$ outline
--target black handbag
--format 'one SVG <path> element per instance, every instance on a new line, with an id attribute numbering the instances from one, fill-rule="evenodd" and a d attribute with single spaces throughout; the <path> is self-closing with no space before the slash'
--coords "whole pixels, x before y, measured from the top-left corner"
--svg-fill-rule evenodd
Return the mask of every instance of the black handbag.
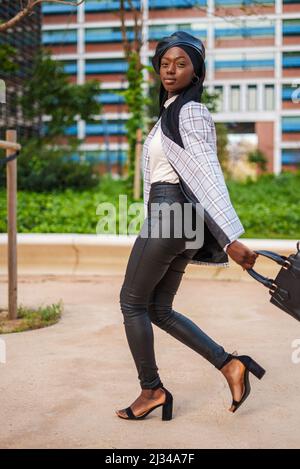
<path id="1" fill-rule="evenodd" d="M 252 269 L 247 269 L 247 272 L 255 279 L 267 287 L 271 296 L 270 302 L 290 315 L 299 321 L 300 321 L 300 240 L 297 243 L 297 252 L 286 257 L 270 251 L 262 250 L 253 251 L 258 254 L 267 257 L 282 266 L 279 272 L 274 280 L 263 276 Z"/>

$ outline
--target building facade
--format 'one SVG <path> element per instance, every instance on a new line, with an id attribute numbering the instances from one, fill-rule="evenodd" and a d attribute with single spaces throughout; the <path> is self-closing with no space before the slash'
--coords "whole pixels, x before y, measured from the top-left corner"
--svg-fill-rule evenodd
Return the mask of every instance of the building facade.
<path id="1" fill-rule="evenodd" d="M 25 120 L 20 109 L 16 106 L 15 97 L 23 95 L 24 85 L 31 75 L 34 58 L 38 49 L 41 45 L 41 30 L 42 16 L 41 7 L 37 5 L 33 14 L 24 18 L 12 28 L 0 33 L 0 48 L 2 52 L 1 59 L 3 61 L 8 59 L 12 66 L 7 68 L 2 64 L 0 68 L 0 79 L 4 80 L 6 87 L 6 104 L 0 104 L 0 120 L 1 138 L 4 138 L 6 128 L 16 129 L 18 136 L 25 136 L 38 135 L 41 127 L 41 116 L 31 122 L 27 119 Z M 20 10 L 20 3 L 7 0 L 1 0 L 0 5 L 0 21 L 6 21 L 15 16 Z M 6 58 L 4 60 L 4 53 Z"/>
<path id="2" fill-rule="evenodd" d="M 255 135 L 258 147 L 267 157 L 267 169 L 278 174 L 284 168 L 296 168 L 300 161 L 300 0 L 149 0 L 149 65 L 158 40 L 176 30 L 182 29 L 202 39 L 205 43 L 207 55 L 206 66 L 207 74 L 205 83 L 209 90 L 219 91 L 218 111 L 213 114 L 214 121 L 227 123 L 230 134 L 250 134 Z M 118 13 L 119 1 L 87 0 L 76 9 L 72 6 L 47 3 L 43 5 L 43 44 L 52 51 L 53 57 L 63 62 L 65 70 L 71 81 L 82 83 L 94 77 L 102 83 L 99 98 L 103 105 L 103 112 L 98 123 L 79 122 L 69 130 L 84 140 L 83 148 L 88 156 L 95 158 L 104 165 L 109 161 L 113 171 L 126 161 L 126 135 L 125 124 L 128 114 L 123 99 L 115 93 L 127 86 L 124 76 L 127 67 L 124 58 Z M 133 21 L 132 14 L 128 11 L 128 34 L 130 38 Z M 135 5 L 139 6 L 139 1 L 134 1 Z"/>

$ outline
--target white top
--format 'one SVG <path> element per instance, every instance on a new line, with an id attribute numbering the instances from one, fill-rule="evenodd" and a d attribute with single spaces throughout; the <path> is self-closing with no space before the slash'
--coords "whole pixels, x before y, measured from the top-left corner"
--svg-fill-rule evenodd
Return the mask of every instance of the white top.
<path id="1" fill-rule="evenodd" d="M 164 153 L 161 142 L 161 123 L 159 123 L 155 132 L 150 141 L 149 146 L 149 151 L 150 159 L 149 163 L 150 169 L 150 183 L 158 181 L 164 181 L 172 183 L 179 183 L 179 179 L 176 172 L 173 169 Z M 164 102 L 164 107 L 168 107 L 176 98 L 179 95 L 175 95 Z M 227 247 L 232 243 L 228 243 L 223 248 L 226 253 Z"/>
<path id="2" fill-rule="evenodd" d="M 150 141 L 149 146 L 149 152 L 150 158 L 149 162 L 150 172 L 150 183 L 158 181 L 164 181 L 172 183 L 179 183 L 179 179 L 176 172 L 173 169 L 164 153 L 161 142 L 161 123 L 159 123 L 155 132 Z M 164 107 L 168 107 L 168 105 L 175 100 L 178 95 L 175 95 L 165 101 Z"/>

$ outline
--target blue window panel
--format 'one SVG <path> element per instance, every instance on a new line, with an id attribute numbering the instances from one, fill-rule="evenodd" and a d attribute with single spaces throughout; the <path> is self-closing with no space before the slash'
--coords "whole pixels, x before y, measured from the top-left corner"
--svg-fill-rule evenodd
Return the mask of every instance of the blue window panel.
<path id="1" fill-rule="evenodd" d="M 170 30 L 166 31 L 165 32 L 162 28 L 160 31 L 156 30 L 152 30 L 152 32 L 150 28 L 149 33 L 149 39 L 152 40 L 159 40 L 163 37 L 162 36 L 171 34 Z M 205 30 L 194 30 L 186 28 L 183 30 L 197 37 L 205 39 L 207 36 L 207 31 Z M 175 25 L 173 33 L 175 30 L 179 30 L 178 29 Z"/>
<path id="2" fill-rule="evenodd" d="M 283 88 L 282 91 L 282 99 L 285 100 L 291 100 L 293 89 L 291 88 Z"/>
<path id="3" fill-rule="evenodd" d="M 282 164 L 296 164 L 300 163 L 300 150 L 298 149 L 283 149 L 282 152 Z"/>
<path id="4" fill-rule="evenodd" d="M 299 98 L 300 98 L 300 93 L 296 86 L 294 87 L 283 87 L 282 90 L 282 100 L 286 101 L 288 100 L 292 100 L 292 94 L 294 93 L 297 95 L 294 97 Z"/>
<path id="5" fill-rule="evenodd" d="M 103 93 L 99 95 L 96 97 L 97 101 L 103 104 L 109 104 L 120 103 L 124 103 L 125 101 L 125 100 L 124 96 L 119 95 L 115 93 Z"/>
<path id="6" fill-rule="evenodd" d="M 282 29 L 283 31 L 283 35 L 287 36 L 292 35 L 290 36 L 296 35 L 300 35 L 300 24 L 283 24 Z"/>
<path id="7" fill-rule="evenodd" d="M 43 2 L 42 7 L 42 13 L 47 15 L 48 14 L 61 14 L 73 12 L 75 13 L 77 11 L 77 7 L 71 5 L 61 4 L 56 4 L 52 3 L 48 4 Z"/>
<path id="8" fill-rule="evenodd" d="M 63 64 L 64 66 L 64 72 L 68 74 L 76 74 L 77 72 L 77 63 L 73 63 L 75 64 Z"/>
<path id="9" fill-rule="evenodd" d="M 128 64 L 124 62 L 108 63 L 109 62 L 99 63 L 90 63 L 86 62 L 85 67 L 85 73 L 87 74 L 102 73 L 111 73 L 122 72 L 126 72 L 128 67 Z"/>
<path id="10" fill-rule="evenodd" d="M 77 124 L 75 125 L 73 125 L 67 128 L 64 134 L 67 135 L 72 136 L 76 136 L 77 134 Z"/>
<path id="11" fill-rule="evenodd" d="M 109 33 L 101 33 L 101 30 L 98 31 L 100 32 L 90 31 L 87 28 L 85 36 L 85 42 L 88 43 L 113 42 L 122 42 L 122 35 L 121 31 L 113 31 Z M 163 35 L 165 34 L 163 28 L 159 31 L 149 29 L 149 40 L 160 40 Z M 195 30 L 185 29 L 185 31 L 202 38 L 206 38 L 207 34 L 207 30 Z M 128 40 L 134 40 L 134 31 L 127 31 L 127 36 Z M 177 27 L 174 27 L 174 33 L 176 29 L 177 31 Z"/>
<path id="12" fill-rule="evenodd" d="M 154 9 L 177 8 L 185 8 L 192 7 L 195 5 L 204 6 L 207 4 L 206 0 L 149 0 L 149 9 Z M 119 10 L 120 6 L 120 2 L 113 0 L 105 2 L 98 3 L 100 2 L 91 1 L 85 2 L 85 12 L 100 11 L 106 11 Z M 138 9 L 140 8 L 140 1 L 134 0 L 132 2 L 134 6 Z M 125 8 L 129 10 L 129 3 L 125 1 Z"/>
<path id="13" fill-rule="evenodd" d="M 269 27 L 260 27 L 246 28 L 248 27 L 242 28 L 236 28 L 216 29 L 215 32 L 215 36 L 216 38 L 227 37 L 232 37 L 236 36 L 240 37 L 267 36 L 273 36 L 275 33 L 275 29 L 274 25 Z"/>
<path id="14" fill-rule="evenodd" d="M 90 1 L 86 1 L 85 4 L 85 11 L 87 12 L 100 11 L 106 11 L 119 10 L 120 8 L 120 2 L 117 0 L 112 0 L 110 1 L 102 2 Z M 138 0 L 132 0 L 133 7 L 140 8 L 140 1 Z M 125 8 L 129 10 L 129 3 L 125 1 Z"/>
<path id="15" fill-rule="evenodd" d="M 227 5 L 232 6 L 259 6 L 259 4 L 263 5 L 267 4 L 269 5 L 273 5 L 275 4 L 275 0 L 215 0 L 215 6 L 223 6 Z"/>
<path id="16" fill-rule="evenodd" d="M 283 68 L 296 68 L 300 67 L 300 54 L 296 56 L 283 56 L 282 60 Z"/>
<path id="17" fill-rule="evenodd" d="M 109 33 L 102 33 L 100 29 L 99 32 L 92 31 L 86 30 L 85 38 L 85 42 L 88 43 L 110 42 L 121 42 L 122 40 L 122 35 L 121 31 L 113 31 Z M 127 35 L 128 40 L 133 40 L 134 38 L 134 32 L 132 31 L 127 31 L 126 37 Z"/>
<path id="18" fill-rule="evenodd" d="M 215 61 L 215 69 L 243 69 L 248 70 L 246 69 L 261 68 L 274 68 L 274 59 L 265 59 L 263 60 L 248 60 L 226 61 Z"/>
<path id="19" fill-rule="evenodd" d="M 86 135 L 124 135 L 127 133 L 127 129 L 125 128 L 125 124 L 122 123 L 118 124 L 109 123 L 105 124 L 86 124 Z"/>
<path id="20" fill-rule="evenodd" d="M 98 163 L 98 162 L 102 163 L 119 164 L 117 163 L 125 164 L 127 160 L 127 155 L 126 151 L 122 150 L 118 151 L 118 150 L 108 150 L 107 151 L 103 150 L 95 151 L 86 151 L 83 156 L 84 160 L 90 163 Z M 73 153 L 71 158 L 75 161 L 81 161 L 82 157 L 80 157 L 78 153 Z"/>
<path id="21" fill-rule="evenodd" d="M 283 0 L 283 4 L 299 4 L 300 2 L 300 0 Z"/>
<path id="22" fill-rule="evenodd" d="M 283 117 L 282 120 L 282 131 L 285 132 L 300 132 L 300 116 L 298 117 L 299 116 L 293 117 Z"/>
<path id="23" fill-rule="evenodd" d="M 42 43 L 45 44 L 58 44 L 56 43 L 63 44 L 76 43 L 77 41 L 77 32 L 75 31 L 58 31 L 60 32 L 55 32 L 55 34 L 48 32 L 43 32 L 42 39 Z"/>
<path id="24" fill-rule="evenodd" d="M 201 6 L 205 6 L 208 2 L 205 0 L 150 0 L 149 5 L 150 9 L 154 9 L 173 8 L 186 8 L 190 7 L 190 8 L 197 5 Z"/>

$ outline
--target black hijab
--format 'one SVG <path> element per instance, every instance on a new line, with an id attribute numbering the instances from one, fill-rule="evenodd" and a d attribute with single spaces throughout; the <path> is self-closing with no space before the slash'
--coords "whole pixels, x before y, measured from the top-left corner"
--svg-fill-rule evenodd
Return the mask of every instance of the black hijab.
<path id="1" fill-rule="evenodd" d="M 153 67 L 158 75 L 160 71 L 160 62 L 162 57 L 167 50 L 172 47 L 177 46 L 183 49 L 189 56 L 193 64 L 195 73 L 198 78 L 196 83 L 192 82 L 182 90 L 177 98 L 166 108 L 163 105 L 168 98 L 168 93 L 161 82 L 159 100 L 160 108 L 159 117 L 161 117 L 161 128 L 164 134 L 184 149 L 179 130 L 179 113 L 182 106 L 189 101 L 193 101 L 200 102 L 203 89 L 203 83 L 205 76 L 205 49 L 201 40 L 183 31 L 178 31 L 169 36 L 165 37 L 157 43 L 155 54 L 152 60 Z"/>

